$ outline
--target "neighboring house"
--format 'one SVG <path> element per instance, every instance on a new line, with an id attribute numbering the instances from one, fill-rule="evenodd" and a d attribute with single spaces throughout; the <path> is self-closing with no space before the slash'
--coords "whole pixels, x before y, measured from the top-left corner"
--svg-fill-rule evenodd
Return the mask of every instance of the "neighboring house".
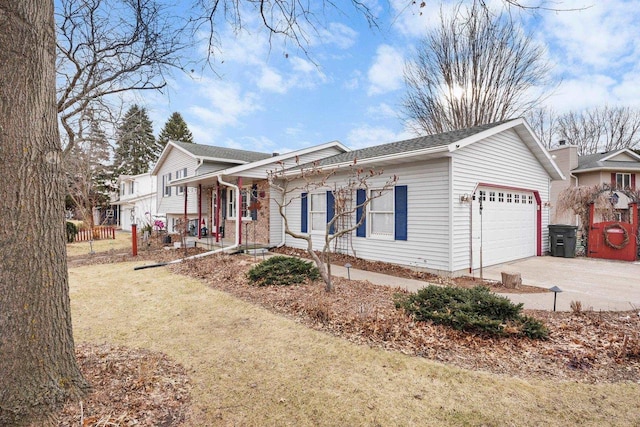
<path id="1" fill-rule="evenodd" d="M 244 241 L 274 246 L 284 242 L 282 220 L 270 194 L 270 189 L 266 179 L 269 172 L 314 161 L 348 151 L 341 143 L 335 141 L 279 155 L 275 154 L 250 162 L 227 162 L 227 168 L 211 168 L 207 171 L 191 173 L 184 178 L 170 180 L 169 191 L 173 191 L 177 188 L 184 187 L 188 189 L 189 200 L 196 200 L 194 220 L 201 224 L 207 224 L 211 231 L 209 235 L 217 241 L 223 240 L 237 245 Z M 184 213 L 178 212 L 177 218 Z M 233 155 L 232 151 L 224 155 Z M 214 150 L 220 147 L 209 147 Z"/>
<path id="2" fill-rule="evenodd" d="M 141 229 L 144 225 L 151 224 L 158 218 L 156 209 L 157 203 L 157 188 L 155 178 L 149 173 L 137 175 L 122 175 L 118 177 L 119 194 L 118 201 L 113 203 L 119 210 L 117 217 L 119 218 L 119 224 L 123 230 L 131 231 L 131 224 L 136 223 Z"/>
<path id="3" fill-rule="evenodd" d="M 566 145 L 562 141 L 560 147 L 549 150 L 567 180 L 563 181 L 553 181 L 551 189 L 551 200 L 552 204 L 551 219 L 551 224 L 560 224 L 579 225 L 579 219 L 571 213 L 557 211 L 556 207 L 561 193 L 565 189 L 572 186 L 599 186 L 605 184 L 611 186 L 615 195 L 615 210 L 618 221 L 629 221 L 629 198 L 621 190 L 627 190 L 636 191 L 636 185 L 637 179 L 640 174 L 640 155 L 629 149 L 621 149 L 607 152 L 581 156 L 578 155 L 578 147 L 573 145 Z"/>
<path id="4" fill-rule="evenodd" d="M 178 232 L 178 224 L 186 215 L 191 230 L 212 229 L 209 215 L 212 195 L 210 191 L 198 192 L 198 188 L 190 188 L 183 186 L 170 186 L 172 182 L 191 176 L 201 175 L 237 166 L 249 164 L 263 159 L 272 158 L 272 154 L 190 143 L 171 141 L 165 147 L 151 173 L 155 178 L 158 191 L 157 200 L 157 210 L 158 214 L 166 217 L 167 228 L 170 233 Z"/>
<path id="5" fill-rule="evenodd" d="M 343 170 L 355 160 L 359 166 L 384 170 L 383 174 L 372 180 L 370 188 L 374 191 L 394 174 L 399 178 L 395 188 L 369 206 L 364 223 L 354 234 L 350 245 L 357 257 L 422 268 L 440 273 L 457 274 L 468 273 L 481 267 L 544 254 L 548 244 L 548 207 L 550 182 L 564 177 L 549 154 L 523 119 L 507 121 L 346 152 L 320 160 L 319 167 L 337 171 L 327 184 L 341 183 L 346 176 Z M 323 217 L 331 216 L 333 199 L 328 188 L 292 200 L 285 211 L 292 231 L 313 234 L 315 248 L 322 248 L 324 228 Z M 286 246 L 305 248 L 306 242 L 286 235 Z M 356 196 L 358 202 L 366 196 L 361 189 Z"/>

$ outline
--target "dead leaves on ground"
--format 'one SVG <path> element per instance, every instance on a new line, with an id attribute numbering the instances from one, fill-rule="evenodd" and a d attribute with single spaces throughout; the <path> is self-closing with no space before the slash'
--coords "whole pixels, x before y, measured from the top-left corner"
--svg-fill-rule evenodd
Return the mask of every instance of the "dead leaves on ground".
<path id="1" fill-rule="evenodd" d="M 106 345 L 79 344 L 76 349 L 76 354 L 82 373 L 92 386 L 92 390 L 82 402 L 70 402 L 66 404 L 59 416 L 58 426 L 96 426 L 122 427 L 129 426 L 177 426 L 184 420 L 189 401 L 190 384 L 185 369 L 172 361 L 164 354 L 142 349 L 135 349 Z"/>
<path id="2" fill-rule="evenodd" d="M 250 257 L 217 255 L 172 266 L 175 272 L 203 279 L 211 286 L 278 313 L 291 317 L 315 329 L 326 331 L 354 342 L 420 356 L 470 369 L 486 371 L 524 378 L 555 379 L 594 382 L 640 381 L 640 343 L 638 333 L 640 329 L 640 317 L 637 312 L 600 312 L 584 311 L 580 313 L 531 311 L 525 313 L 544 321 L 550 329 L 550 337 L 547 341 L 507 338 L 495 338 L 473 335 L 442 326 L 423 322 L 415 322 L 394 307 L 392 294 L 403 291 L 372 284 L 368 282 L 334 278 L 335 292 L 327 294 L 321 282 L 299 286 L 271 287 L 249 286 L 245 273 L 254 262 Z"/>

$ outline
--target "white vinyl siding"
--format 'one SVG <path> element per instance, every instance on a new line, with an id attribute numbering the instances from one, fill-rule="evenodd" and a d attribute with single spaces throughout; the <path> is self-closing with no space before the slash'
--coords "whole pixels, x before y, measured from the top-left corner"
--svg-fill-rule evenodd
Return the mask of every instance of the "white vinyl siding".
<path id="1" fill-rule="evenodd" d="M 159 191 L 163 191 L 163 176 L 170 174 L 174 180 L 176 170 L 186 169 L 190 171 L 195 170 L 198 163 L 197 159 L 188 155 L 180 150 L 172 149 L 161 166 L 155 172 Z M 158 203 L 158 214 L 164 216 L 171 214 L 183 216 L 184 212 L 184 193 L 180 195 L 176 195 L 176 189 L 172 189 L 171 196 L 166 197 L 162 197 L 163 192 L 159 194 Z M 197 195 L 195 192 L 187 191 L 187 210 L 189 215 L 193 215 L 197 214 Z"/>
<path id="2" fill-rule="evenodd" d="M 373 188 L 381 188 L 389 176 L 397 175 L 399 179 L 397 185 L 407 185 L 407 216 L 408 236 L 407 241 L 370 238 L 355 238 L 355 230 L 353 234 L 352 246 L 359 258 L 382 261 L 419 268 L 425 268 L 437 271 L 448 271 L 448 226 L 449 222 L 448 207 L 448 159 L 437 159 L 432 161 L 408 163 L 384 167 L 384 172 L 381 176 L 373 178 L 368 184 Z M 296 197 L 287 208 L 288 219 L 291 230 L 300 231 L 301 208 L 300 199 Z M 303 249 L 307 247 L 305 242 L 286 235 L 286 245 Z M 324 243 L 324 234 L 312 234 L 314 248 L 321 249 Z M 329 179 L 327 190 L 333 186 L 333 182 L 343 182 L 346 177 L 339 175 Z M 355 225 L 355 214 L 352 220 Z M 292 186 L 298 184 L 293 181 Z"/>
<path id="3" fill-rule="evenodd" d="M 452 156 L 452 236 L 452 271 L 468 272 L 472 256 L 470 247 L 471 231 L 471 206 L 474 202 L 460 202 L 460 196 L 466 194 L 471 195 L 480 183 L 490 184 L 521 189 L 537 190 L 543 203 L 549 200 L 549 176 L 532 153 L 512 129 L 499 134 L 473 144 L 461 150 L 454 152 Z M 498 201 L 502 196 L 507 204 L 511 193 L 511 203 L 515 202 L 515 194 L 518 193 L 520 203 L 522 191 L 495 188 Z M 542 250 L 547 247 L 548 208 L 542 205 Z M 534 205 L 537 213 L 536 201 L 532 200 Z"/>

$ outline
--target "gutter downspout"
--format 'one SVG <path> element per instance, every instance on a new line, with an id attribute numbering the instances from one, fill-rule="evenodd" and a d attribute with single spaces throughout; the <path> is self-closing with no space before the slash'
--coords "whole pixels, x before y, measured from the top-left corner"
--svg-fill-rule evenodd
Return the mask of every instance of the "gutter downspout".
<path id="1" fill-rule="evenodd" d="M 239 247 L 240 243 L 240 234 L 238 231 L 239 227 L 238 226 L 238 219 L 241 214 L 241 206 L 236 206 L 236 226 L 235 241 L 234 245 L 228 249 Z M 227 186 L 231 187 L 236 190 L 236 194 L 239 194 L 239 188 L 237 185 L 226 182 L 219 176 L 217 176 L 218 183 Z"/>

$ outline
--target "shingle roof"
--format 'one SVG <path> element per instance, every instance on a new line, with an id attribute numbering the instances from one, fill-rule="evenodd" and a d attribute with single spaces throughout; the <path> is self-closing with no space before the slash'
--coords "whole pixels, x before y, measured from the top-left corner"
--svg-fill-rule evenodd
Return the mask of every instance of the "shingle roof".
<path id="1" fill-rule="evenodd" d="M 445 146 L 510 121 L 512 119 L 489 124 L 476 126 L 471 128 L 457 130 L 439 134 L 428 135 L 406 140 L 384 144 L 376 146 L 363 148 L 339 154 L 320 160 L 316 165 L 323 166 L 352 162 L 355 158 L 359 161 L 367 159 L 427 149 Z"/>
<path id="2" fill-rule="evenodd" d="M 175 144 L 197 157 L 213 158 L 235 160 L 243 162 L 252 162 L 261 160 L 272 156 L 272 153 L 265 153 L 243 150 L 235 149 L 224 147 L 213 146 L 191 143 L 172 141 Z"/>
<path id="3" fill-rule="evenodd" d="M 620 150 L 615 150 L 607 152 L 580 156 L 578 158 L 578 165 L 572 172 L 578 172 L 582 170 L 605 169 L 634 170 L 640 170 L 640 162 L 619 161 L 609 160 L 602 160 L 617 152 L 624 151 L 624 149 Z"/>

